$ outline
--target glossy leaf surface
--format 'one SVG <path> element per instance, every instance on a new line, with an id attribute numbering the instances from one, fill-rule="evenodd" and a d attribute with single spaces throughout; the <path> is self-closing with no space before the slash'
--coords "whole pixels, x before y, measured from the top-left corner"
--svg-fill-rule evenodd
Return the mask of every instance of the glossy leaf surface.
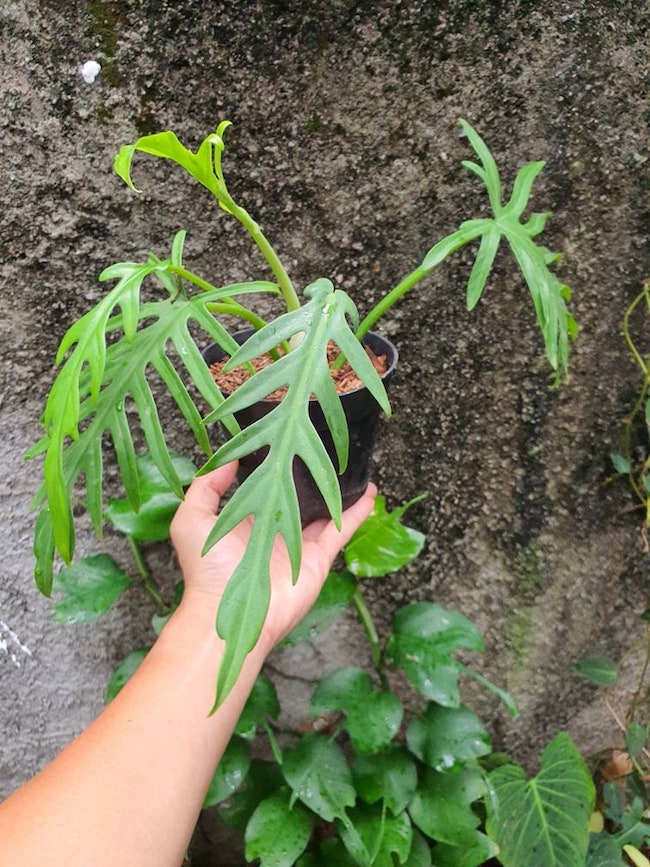
<path id="1" fill-rule="evenodd" d="M 500 849 L 499 857 L 504 867 L 520 867 L 525 864 L 529 867 L 584 867 L 589 839 L 588 824 L 594 805 L 594 784 L 582 757 L 567 734 L 559 733 L 542 753 L 540 772 L 533 778 L 528 780 L 522 768 L 514 763 L 494 770 L 489 777 L 497 798 L 498 812 L 491 808 L 487 826 L 488 835 L 496 841 Z"/>
<path id="2" fill-rule="evenodd" d="M 403 716 L 403 707 L 398 697 L 390 691 L 374 689 L 369 675 L 361 669 L 348 667 L 336 671 L 325 677 L 316 688 L 311 701 L 311 713 L 315 716 L 341 711 L 346 715 L 342 725 L 348 732 L 354 749 L 361 753 L 374 753 L 388 745 L 399 729 Z"/>
<path id="3" fill-rule="evenodd" d="M 458 685 L 459 669 L 453 654 L 462 649 L 481 651 L 483 647 L 483 640 L 476 628 L 470 621 L 458 612 L 445 609 L 435 603 L 414 603 L 398 610 L 393 622 L 393 631 L 388 644 L 388 654 L 393 663 L 401 667 L 413 685 L 428 699 L 446 707 L 458 707 L 460 703 Z"/>
<path id="4" fill-rule="evenodd" d="M 260 674 L 257 678 L 235 728 L 236 733 L 245 737 L 254 737 L 257 727 L 263 723 L 267 717 L 277 718 L 280 711 L 280 705 L 275 687 L 266 675 Z"/>
<path id="5" fill-rule="evenodd" d="M 407 814 L 403 812 L 396 816 L 387 815 L 379 805 L 371 806 L 360 804 L 349 812 L 350 822 L 348 826 L 340 826 L 341 839 L 348 850 L 359 863 L 371 867 L 394 867 L 395 859 L 401 864 L 408 858 L 411 847 L 413 833 L 412 826 Z"/>
<path id="6" fill-rule="evenodd" d="M 476 766 L 469 764 L 457 773 L 442 773 L 427 767 L 415 795 L 409 806 L 409 812 L 414 823 L 425 833 L 434 840 L 460 847 L 471 846 L 476 842 L 475 833 L 480 821 L 478 816 L 472 808 L 472 804 L 484 796 L 486 789 L 486 784 L 482 774 Z"/>
<path id="7" fill-rule="evenodd" d="M 346 547 L 344 553 L 347 566 L 351 573 L 360 578 L 384 576 L 401 568 L 418 556 L 425 542 L 424 534 L 401 523 L 401 519 L 409 507 L 424 498 L 419 496 L 390 513 L 386 509 L 384 496 L 376 496 L 373 512 L 354 535 Z"/>
<path id="8" fill-rule="evenodd" d="M 284 783 L 279 765 L 275 762 L 256 759 L 251 759 L 249 770 L 242 785 L 225 800 L 219 803 L 219 814 L 226 824 L 243 832 L 252 814 L 259 803 L 278 789 Z"/>
<path id="9" fill-rule="evenodd" d="M 294 797 L 299 799 L 324 820 L 330 822 L 337 818 L 344 818 L 347 809 L 355 803 L 356 796 L 352 781 L 351 773 L 344 754 L 337 744 L 314 733 L 304 736 L 295 748 L 285 751 L 282 769 L 284 776 L 294 793 Z"/>
<path id="10" fill-rule="evenodd" d="M 210 784 L 203 803 L 204 808 L 218 804 L 236 791 L 245 779 L 249 769 L 251 760 L 250 755 L 250 746 L 246 740 L 234 734 L 229 742 L 216 769 Z"/>
<path id="11" fill-rule="evenodd" d="M 131 578 L 122 570 L 111 556 L 106 554 L 98 554 L 81 559 L 70 566 L 61 569 L 53 582 L 53 592 L 61 596 L 53 605 L 54 617 L 55 622 L 69 625 L 93 621 L 106 612 L 126 589 L 132 584 Z"/>
<path id="12" fill-rule="evenodd" d="M 261 867 L 292 867 L 304 851 L 311 836 L 313 818 L 309 811 L 299 802 L 290 806 L 290 792 L 286 788 L 275 793 L 261 802 L 252 815 L 245 831 L 245 852 L 248 862 L 259 858 Z"/>
<path id="13" fill-rule="evenodd" d="M 356 755 L 352 767 L 355 788 L 360 798 L 368 804 L 374 804 L 382 799 L 390 811 L 395 815 L 403 811 L 411 801 L 418 785 L 417 771 L 415 763 L 407 751 L 396 745 L 390 745 L 385 749 L 372 755 Z"/>
<path id="14" fill-rule="evenodd" d="M 467 708 L 448 708 L 433 704 L 429 704 L 423 713 L 409 724 L 406 735 L 409 748 L 421 761 L 438 771 L 451 771 L 478 757 L 488 754 L 491 750 L 491 743 L 487 732 L 478 717 Z"/>

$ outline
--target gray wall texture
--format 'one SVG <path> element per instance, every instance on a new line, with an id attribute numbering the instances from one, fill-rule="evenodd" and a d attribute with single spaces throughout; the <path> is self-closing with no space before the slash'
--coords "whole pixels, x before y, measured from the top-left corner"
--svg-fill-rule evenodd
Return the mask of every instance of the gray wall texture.
<path id="1" fill-rule="evenodd" d="M 463 219 L 483 214 L 484 192 L 459 163 L 470 155 L 456 124 L 464 116 L 484 135 L 511 183 L 515 169 L 528 159 L 548 160 L 532 204 L 554 210 L 545 243 L 565 255 L 560 277 L 574 289 L 573 310 L 581 326 L 568 386 L 551 391 L 534 317 L 513 263 L 501 256 L 480 309 L 467 315 L 462 294 L 472 257 L 462 252 L 384 321 L 383 328 L 400 348 L 401 362 L 393 393 L 395 418 L 384 426 L 375 476 L 392 506 L 426 490 L 410 519 L 429 536 L 424 556 L 397 578 L 378 581 L 370 589 L 374 613 L 387 624 L 397 604 L 426 599 L 457 607 L 484 631 L 487 649 L 479 667 L 513 694 L 522 712 L 514 723 L 491 700 L 479 700 L 499 744 L 529 764 L 558 728 L 571 731 L 587 754 L 610 744 L 617 735 L 592 690 L 572 675 L 571 664 L 585 652 L 605 650 L 616 656 L 634 641 L 648 583 L 648 557 L 639 550 L 639 516 L 626 510 L 631 501 L 625 488 L 602 484 L 638 376 L 619 333 L 622 314 L 647 275 L 647 5 L 627 0 L 490 0 L 357 0 L 261 0 L 257 2 L 18 0 L 0 8 L 1 58 L 2 241 L 0 315 L 2 370 L 0 430 L 2 574 L 0 589 L 0 650 L 2 750 L 0 794 L 6 794 L 41 767 L 100 710 L 109 673 L 132 648 L 151 640 L 147 602 L 135 590 L 93 626 L 58 627 L 32 583 L 30 498 L 38 485 L 40 468 L 21 457 L 39 434 L 37 422 L 52 377 L 55 348 L 66 327 L 102 294 L 96 276 L 108 263 L 166 251 L 177 228 L 188 227 L 187 257 L 193 269 L 223 283 L 262 275 L 262 263 L 241 231 L 170 166 L 141 165 L 137 171 L 146 192 L 137 198 L 110 171 L 116 148 L 144 133 L 171 128 L 193 146 L 224 117 L 233 121 L 226 164 L 231 187 L 254 214 L 287 260 L 297 285 L 325 275 L 355 294 L 362 310 L 418 262 L 429 247 Z M 343 623 L 334 640 L 302 652 L 322 671 L 341 663 L 360 640 L 353 623 Z M 155 571 L 169 585 L 176 575 L 172 553 L 162 546 L 149 552 Z M 280 688 L 288 691 L 295 662 L 284 655 L 275 661 Z M 94 84 L 83 81 L 79 66 L 91 58 L 103 66 Z M 287 694 L 298 707 L 309 689 L 301 683 Z M 81 553 L 102 548 L 86 532 Z"/>

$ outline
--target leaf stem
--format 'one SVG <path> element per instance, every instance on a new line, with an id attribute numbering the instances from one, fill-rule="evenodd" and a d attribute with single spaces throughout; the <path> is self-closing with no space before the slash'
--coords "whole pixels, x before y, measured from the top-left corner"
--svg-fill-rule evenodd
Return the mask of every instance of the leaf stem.
<path id="1" fill-rule="evenodd" d="M 357 338 L 360 339 L 365 336 L 375 323 L 382 316 L 405 294 L 431 270 L 421 265 L 411 272 L 374 306 L 366 316 L 357 329 L 356 334 Z"/>
<path id="2" fill-rule="evenodd" d="M 357 587 L 352 599 L 361 623 L 363 627 L 369 642 L 374 666 L 380 678 L 383 687 L 387 688 L 387 681 L 384 669 L 383 656 L 382 649 L 378 633 L 373 619 L 368 608 L 366 601 L 360 589 Z"/>
<path id="3" fill-rule="evenodd" d="M 141 584 L 146 591 L 150 594 L 156 605 L 158 614 L 162 616 L 168 614 L 171 610 L 169 606 L 165 603 L 161 590 L 156 581 L 153 579 L 144 559 L 142 552 L 134 536 L 130 534 L 126 534 L 137 568 L 142 580 Z"/>

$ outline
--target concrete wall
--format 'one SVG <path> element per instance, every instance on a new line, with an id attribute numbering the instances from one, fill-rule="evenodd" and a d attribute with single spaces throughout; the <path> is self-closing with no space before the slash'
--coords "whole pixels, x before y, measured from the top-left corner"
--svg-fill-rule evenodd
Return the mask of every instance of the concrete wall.
<path id="1" fill-rule="evenodd" d="M 383 323 L 400 348 L 401 363 L 394 390 L 395 419 L 385 426 L 375 477 L 393 505 L 426 489 L 428 497 L 411 518 L 429 535 L 426 553 L 399 580 L 377 582 L 371 589 L 375 614 L 387 623 L 395 606 L 411 599 L 434 599 L 457 607 L 476 621 L 487 637 L 483 670 L 513 693 L 523 713 L 513 724 L 490 701 L 482 703 L 499 741 L 526 762 L 558 728 L 568 727 L 587 751 L 609 744 L 614 734 L 591 690 L 577 682 L 569 667 L 582 653 L 599 649 L 617 654 L 632 641 L 647 586 L 647 561 L 637 548 L 640 517 L 624 511 L 631 501 L 623 487 L 602 486 L 619 425 L 638 380 L 620 335 L 620 317 L 647 275 L 647 149 L 645 74 L 648 15 L 636 1 L 480 2 L 261 0 L 255 2 L 20 0 L 1 7 L 2 245 L 0 308 L 2 373 L 0 422 L 2 573 L 0 588 L 0 717 L 3 735 L 0 793 L 5 794 L 34 772 L 97 713 L 112 668 L 135 646 L 151 639 L 144 598 L 133 593 L 93 627 L 59 628 L 32 583 L 30 499 L 39 482 L 39 465 L 22 463 L 21 455 L 38 435 L 37 418 L 52 377 L 54 350 L 67 325 L 101 294 L 96 276 L 107 263 L 166 250 L 176 229 L 188 227 L 187 255 L 194 269 L 224 283 L 263 273 L 242 232 L 170 168 L 139 168 L 146 194 L 136 199 L 110 171 L 117 147 L 143 133 L 171 128 L 194 145 L 223 117 L 234 121 L 226 164 L 231 187 L 265 227 L 301 285 L 322 274 L 355 293 L 362 309 L 418 262 L 427 249 L 464 218 L 481 215 L 485 200 L 475 179 L 458 166 L 470 153 L 457 131 L 456 118 L 466 117 L 480 129 L 511 182 L 515 168 L 531 158 L 548 160 L 533 205 L 555 211 L 545 242 L 565 255 L 561 277 L 575 289 L 573 309 L 582 329 L 573 356 L 571 382 L 560 391 L 550 391 L 536 327 L 513 263 L 502 256 L 480 309 L 468 316 L 462 295 L 472 256 L 462 253 Z M 156 573 L 170 584 L 174 577 L 173 559 L 165 548 L 150 552 Z M 84 83 L 78 68 L 87 59 L 99 60 L 103 71 L 93 84 Z M 99 544 L 85 534 L 81 551 L 97 550 Z"/>

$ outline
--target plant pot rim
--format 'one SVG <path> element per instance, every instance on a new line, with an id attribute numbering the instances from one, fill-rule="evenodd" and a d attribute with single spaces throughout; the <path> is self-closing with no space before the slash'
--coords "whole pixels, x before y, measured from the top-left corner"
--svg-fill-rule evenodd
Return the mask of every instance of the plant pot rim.
<path id="1" fill-rule="evenodd" d="M 382 354 L 388 355 L 388 364 L 386 369 L 380 376 L 382 380 L 392 375 L 397 365 L 399 358 L 399 353 L 396 346 L 385 336 L 370 330 L 361 340 L 362 344 L 382 343 L 386 351 Z M 220 345 L 214 342 L 202 349 L 202 354 L 209 367 L 213 360 L 208 360 L 208 355 L 215 347 L 220 353 L 226 354 Z M 241 343 L 243 344 L 248 336 L 254 333 L 255 329 L 249 328 L 232 333 L 232 337 L 239 342 L 239 338 L 242 338 Z M 357 387 L 337 394 L 340 399 L 357 394 L 367 389 L 363 383 Z M 282 399 L 266 397 L 255 402 L 261 405 L 278 405 Z M 312 397 L 308 403 L 313 404 L 318 403 L 317 399 Z M 224 396 L 228 396 L 234 392 L 221 391 Z"/>

